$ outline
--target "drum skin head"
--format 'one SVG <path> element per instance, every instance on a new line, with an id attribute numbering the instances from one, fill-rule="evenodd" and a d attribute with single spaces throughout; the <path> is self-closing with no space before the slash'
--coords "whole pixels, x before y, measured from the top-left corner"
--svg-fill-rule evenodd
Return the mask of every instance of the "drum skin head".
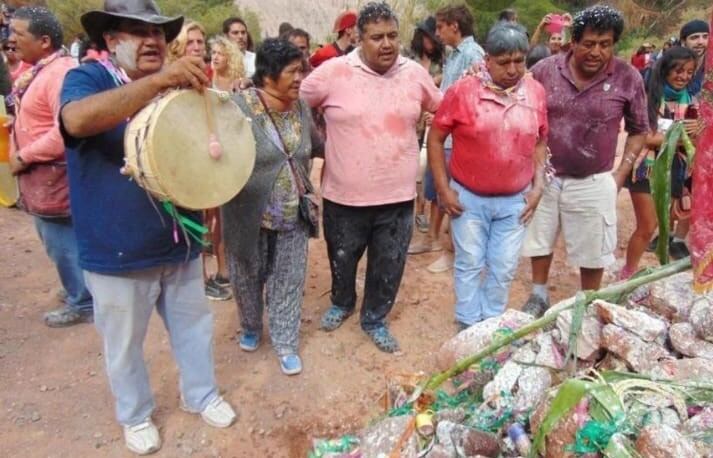
<path id="1" fill-rule="evenodd" d="M 179 207 L 196 210 L 218 207 L 235 197 L 245 185 L 251 175 L 255 161 L 255 142 L 250 123 L 236 104 L 229 98 L 219 97 L 217 92 L 207 89 L 216 135 L 223 151 L 220 159 L 213 159 L 209 153 L 210 133 L 204 95 L 194 90 L 178 90 L 168 94 L 146 107 L 130 123 L 150 123 L 138 165 L 143 169 L 148 167 L 158 183 L 160 190 L 146 189 L 158 197 L 165 196 Z M 128 127 L 125 142 L 127 148 L 136 143 L 135 138 L 129 138 L 134 130 Z M 148 119 L 141 115 L 145 110 L 150 114 Z"/>

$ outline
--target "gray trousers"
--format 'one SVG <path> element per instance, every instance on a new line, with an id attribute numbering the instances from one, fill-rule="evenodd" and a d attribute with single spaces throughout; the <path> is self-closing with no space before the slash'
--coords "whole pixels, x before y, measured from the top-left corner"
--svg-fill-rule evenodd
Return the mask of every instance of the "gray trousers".
<path id="1" fill-rule="evenodd" d="M 263 308 L 267 305 L 269 331 L 273 346 L 278 356 L 298 353 L 299 344 L 299 331 L 307 261 L 308 237 L 305 225 L 300 225 L 297 229 L 289 231 L 276 231 L 261 229 L 257 258 L 247 262 L 241 262 L 232 253 L 228 253 L 231 275 L 231 279 L 238 308 L 240 321 L 243 332 L 262 334 L 263 322 Z"/>
<path id="2" fill-rule="evenodd" d="M 200 412 L 219 394 L 214 374 L 213 345 L 213 316 L 205 298 L 201 260 L 197 259 L 186 263 L 165 266 L 115 275 L 105 275 L 85 271 L 85 279 L 94 299 L 94 315 L 95 323 L 103 338 L 105 361 L 109 380 L 116 402 L 116 415 L 120 424 L 132 426 L 140 423 L 150 416 L 155 407 L 143 353 L 143 345 L 150 318 L 155 306 L 169 334 L 171 347 L 180 371 L 180 391 L 186 406 L 191 411 Z"/>

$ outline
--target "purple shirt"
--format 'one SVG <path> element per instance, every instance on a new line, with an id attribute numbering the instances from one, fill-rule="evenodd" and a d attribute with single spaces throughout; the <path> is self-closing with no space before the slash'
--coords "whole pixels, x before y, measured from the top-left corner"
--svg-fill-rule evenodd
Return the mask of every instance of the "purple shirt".
<path id="1" fill-rule="evenodd" d="M 584 90 L 578 91 L 569 67 L 569 62 L 572 52 L 547 58 L 532 68 L 533 77 L 544 86 L 547 96 L 547 108 L 549 127 L 548 145 L 552 154 L 552 163 L 558 176 L 582 177 L 609 171 L 613 168 L 621 119 L 625 119 L 626 130 L 631 136 L 648 132 L 647 102 L 643 80 L 635 69 L 620 59 L 613 57 L 607 67 Z"/>

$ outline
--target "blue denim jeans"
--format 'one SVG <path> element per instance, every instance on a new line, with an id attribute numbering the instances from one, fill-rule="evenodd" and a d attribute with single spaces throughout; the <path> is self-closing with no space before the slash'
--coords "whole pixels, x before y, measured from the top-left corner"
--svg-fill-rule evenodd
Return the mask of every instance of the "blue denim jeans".
<path id="1" fill-rule="evenodd" d="M 43 218 L 35 216 L 34 221 L 38 234 L 45 248 L 47 254 L 54 264 L 57 270 L 62 285 L 67 294 L 66 303 L 68 307 L 81 312 L 92 312 L 92 298 L 85 284 L 83 273 L 79 265 L 78 247 L 72 223 L 70 218 Z"/>
<path id="2" fill-rule="evenodd" d="M 218 394 L 214 371 L 213 344 L 213 315 L 205 296 L 201 261 L 197 259 L 190 262 L 113 275 L 85 272 L 87 283 L 94 297 L 95 324 L 103 338 L 105 363 L 109 380 L 116 402 L 116 415 L 120 424 L 132 426 L 142 422 L 152 414 L 154 403 L 143 352 L 143 344 L 154 308 L 158 311 L 168 332 L 172 351 L 179 367 L 180 392 L 187 408 L 193 412 L 201 412 Z"/>
<path id="3" fill-rule="evenodd" d="M 457 321 L 469 325 L 502 314 L 507 306 L 510 287 L 515 275 L 526 228 L 520 221 L 520 216 L 526 204 L 525 197 L 526 190 L 513 195 L 488 197 L 476 195 L 451 179 L 451 187 L 457 192 L 464 211 L 462 215 L 452 219 L 451 226 L 455 252 L 455 260 L 454 267 L 456 303 L 455 312 Z"/>
<path id="4" fill-rule="evenodd" d="M 424 197 L 427 201 L 431 202 L 435 202 L 438 198 L 434 180 L 430 167 L 427 167 L 424 177 Z M 446 170 L 449 178 L 450 178 L 449 167 L 450 160 L 452 152 L 451 148 L 447 148 L 443 151 L 445 152 L 446 166 Z"/>

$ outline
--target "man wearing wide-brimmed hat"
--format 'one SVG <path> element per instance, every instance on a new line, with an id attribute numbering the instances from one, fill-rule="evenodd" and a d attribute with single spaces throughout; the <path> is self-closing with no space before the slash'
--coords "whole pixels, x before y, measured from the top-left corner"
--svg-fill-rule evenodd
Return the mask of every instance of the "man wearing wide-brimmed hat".
<path id="1" fill-rule="evenodd" d="M 184 19 L 163 17 L 152 0 L 106 0 L 102 11 L 90 11 L 80 18 L 89 38 L 110 52 L 110 60 L 85 64 L 67 73 L 61 95 L 61 126 L 67 149 L 71 204 L 79 247 L 80 261 L 88 287 L 94 296 L 95 322 L 104 340 L 104 352 L 111 389 L 116 399 L 116 416 L 123 428 L 127 448 L 138 454 L 154 453 L 161 445 L 158 430 L 151 420 L 154 405 L 142 348 L 152 310 L 156 306 L 169 333 L 172 349 L 179 366 L 182 409 L 197 413 L 209 424 L 216 427 L 228 427 L 237 417 L 229 404 L 220 397 L 215 379 L 212 349 L 213 319 L 203 292 L 202 271 L 197 244 L 189 244 L 183 235 L 172 231 L 170 215 L 143 190 L 121 173 L 124 154 L 123 143 L 127 120 L 166 89 L 191 86 L 202 91 L 209 83 L 200 57 L 187 56 L 164 66 L 168 42 L 175 39 L 181 28 Z M 179 209 L 180 214 L 198 220 L 198 214 Z"/>

